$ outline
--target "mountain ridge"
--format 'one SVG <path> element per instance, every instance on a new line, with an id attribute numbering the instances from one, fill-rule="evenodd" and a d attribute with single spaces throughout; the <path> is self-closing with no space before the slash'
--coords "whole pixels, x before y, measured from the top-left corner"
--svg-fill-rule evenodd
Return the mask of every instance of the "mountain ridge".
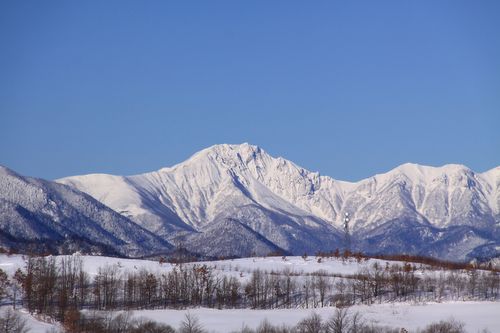
<path id="1" fill-rule="evenodd" d="M 469 226 L 483 231 L 487 230 L 494 236 L 489 239 L 481 238 L 481 247 L 498 241 L 499 205 L 500 166 L 481 173 L 476 173 L 466 166 L 458 164 L 449 164 L 439 167 L 424 166 L 412 163 L 406 163 L 386 172 L 355 182 L 340 181 L 303 168 L 281 157 L 273 157 L 259 147 L 245 143 L 238 145 L 223 144 L 211 146 L 196 153 L 183 162 L 148 173 L 129 176 L 97 175 L 87 175 L 63 178 L 56 181 L 78 188 L 148 229 L 170 240 L 178 233 L 188 233 L 201 230 L 203 226 L 221 217 L 229 218 L 228 214 L 241 215 L 239 207 L 254 207 L 252 213 L 241 217 L 243 223 L 252 227 L 259 234 L 266 235 L 265 229 L 272 225 L 282 225 L 272 231 L 282 236 L 268 236 L 276 246 L 290 252 L 314 249 L 323 250 L 335 241 L 338 247 L 342 246 L 342 226 L 344 213 L 351 214 L 353 235 L 365 235 L 390 221 L 401 223 L 417 223 L 424 228 L 430 227 L 444 230 L 454 226 Z M 298 246 L 296 236 L 304 232 L 317 240 L 305 248 Z M 328 233 L 333 236 L 329 241 L 321 240 L 321 233 Z M 278 221 L 287 220 L 286 228 Z M 435 236 L 435 241 L 441 241 L 441 236 Z M 269 213 L 280 217 L 269 218 Z M 436 233 L 426 229 L 431 234 Z"/>
<path id="2" fill-rule="evenodd" d="M 311 172 L 281 157 L 274 158 L 278 168 L 290 168 L 295 169 L 301 173 L 305 173 L 310 185 L 311 192 L 316 192 L 325 183 L 332 183 L 339 196 L 345 196 L 346 192 L 352 191 L 359 186 L 368 183 L 384 183 L 385 178 L 396 175 L 404 176 L 413 181 L 412 177 L 418 176 L 418 172 L 422 173 L 424 172 L 435 177 L 439 176 L 451 171 L 464 171 L 480 177 L 489 176 L 484 178 L 496 180 L 496 185 L 489 184 L 492 188 L 495 187 L 497 191 L 500 184 L 500 167 L 493 168 L 483 173 L 476 173 L 466 166 L 458 164 L 447 164 L 440 167 L 428 166 L 411 163 L 406 163 L 392 169 L 387 172 L 374 175 L 356 182 L 352 182 L 339 180 L 327 176 L 321 175 L 317 172 Z M 207 158 L 212 161 L 219 159 L 223 165 L 228 166 L 228 170 L 238 165 L 228 165 L 228 160 L 234 162 L 234 159 L 227 159 L 227 151 L 242 148 L 248 155 L 244 155 L 247 165 L 249 153 L 255 156 L 258 154 L 265 154 L 266 158 L 271 157 L 262 148 L 245 143 L 241 145 L 225 144 L 211 146 L 196 153 L 186 160 L 171 167 L 167 167 L 151 172 L 129 176 L 117 176 L 105 174 L 92 174 L 80 176 L 67 177 L 55 180 L 63 183 L 89 177 L 118 177 L 129 180 L 138 178 L 145 175 L 166 174 L 188 167 L 190 163 L 198 161 L 202 158 Z M 290 198 L 275 189 L 274 193 L 286 200 L 290 200 Z M 332 221 L 326 214 L 320 214 L 321 218 Z M 260 175 L 256 172 L 252 175 L 258 180 Z M 498 204 L 496 204 L 495 211 L 498 212 Z M 304 205 L 299 205 L 300 208 L 304 209 Z M 312 209 L 306 209 L 310 214 Z M 89 183 L 87 178 L 84 183 Z M 238 151 L 236 156 L 238 156 L 240 151 Z M 116 186 L 111 183 L 110 186 Z M 104 197 L 100 200 L 106 200 Z"/>
<path id="3" fill-rule="evenodd" d="M 406 163 L 386 172 L 354 182 L 341 181 L 308 170 L 282 157 L 273 157 L 260 147 L 245 143 L 240 145 L 220 144 L 201 150 L 183 162 L 151 172 L 129 176 L 93 174 L 62 178 L 52 182 L 20 175 L 5 167 L 0 167 L 0 207 L 0 243 L 10 244 L 9 239 L 17 237 L 15 225 L 20 225 L 26 239 L 52 238 L 59 242 L 68 243 L 67 236 L 75 237 L 92 248 L 101 239 L 107 246 L 127 255 L 140 255 L 172 249 L 171 244 L 183 244 L 191 252 L 212 256 L 235 256 L 264 255 L 268 252 L 294 254 L 313 253 L 347 247 L 368 253 L 400 253 L 434 256 L 452 260 L 468 260 L 478 257 L 500 256 L 500 166 L 478 174 L 464 165 L 452 164 L 436 167 Z M 343 228 L 343 220 L 347 212 L 350 218 L 349 227 L 351 243 L 347 244 Z M 84 230 L 92 230 L 93 239 L 86 238 Z M 80 222 L 76 225 L 67 222 L 71 219 Z"/>
<path id="4" fill-rule="evenodd" d="M 12 248 L 25 248 L 27 244 L 31 244 L 33 249 L 25 251 L 60 253 L 83 250 L 87 252 L 137 256 L 149 255 L 159 252 L 169 251 L 172 247 L 169 243 L 159 238 L 90 196 L 76 189 L 58 183 L 36 178 L 22 176 L 6 167 L 0 167 L 0 244 Z"/>

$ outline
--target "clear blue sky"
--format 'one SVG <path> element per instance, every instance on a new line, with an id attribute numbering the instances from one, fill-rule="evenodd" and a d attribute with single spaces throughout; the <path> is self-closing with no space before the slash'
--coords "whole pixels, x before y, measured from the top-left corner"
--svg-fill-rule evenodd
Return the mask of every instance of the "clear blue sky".
<path id="1" fill-rule="evenodd" d="M 132 174 L 154 170 L 180 162 L 202 148 L 218 143 L 252 143 L 307 168 L 338 179 L 355 180 L 386 171 L 406 161 L 431 165 L 461 163 L 481 172 L 500 165 L 500 1 L 104 1 L 37 1 L 0 1 L 0 163 L 24 174 L 52 179 L 70 175 L 98 172 Z"/>

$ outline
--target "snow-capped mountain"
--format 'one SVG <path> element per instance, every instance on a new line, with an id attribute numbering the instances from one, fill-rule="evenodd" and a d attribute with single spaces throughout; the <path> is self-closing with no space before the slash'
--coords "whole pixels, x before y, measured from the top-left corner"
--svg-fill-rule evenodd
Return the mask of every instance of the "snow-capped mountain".
<path id="1" fill-rule="evenodd" d="M 405 164 L 390 171 L 355 183 L 340 181 L 308 171 L 280 157 L 272 157 L 260 148 L 249 144 L 233 145 L 223 144 L 204 149 L 183 163 L 153 172 L 134 176 L 118 176 L 97 174 L 65 178 L 57 181 L 83 191 L 152 232 L 172 241 L 181 240 L 191 251 L 201 250 L 214 254 L 235 251 L 234 255 L 248 255 L 250 251 L 260 254 L 271 249 L 277 249 L 296 254 L 343 247 L 342 220 L 345 212 L 352 217 L 352 247 L 368 252 L 400 252 L 438 256 L 450 259 L 463 259 L 473 256 L 491 256 L 500 253 L 500 166 L 484 173 L 476 173 L 462 165 L 447 165 L 439 168 Z M 244 232 L 248 237 L 234 237 Z"/>
<path id="2" fill-rule="evenodd" d="M 22 176 L 0 165 L 0 245 L 9 248 L 15 248 L 19 251 L 30 252 L 52 252 L 61 253 L 82 250 L 86 252 L 90 252 L 137 256 L 149 255 L 168 252 L 173 247 L 168 242 L 158 237 L 86 194 L 68 186 L 49 181 Z"/>
<path id="3" fill-rule="evenodd" d="M 219 145 L 204 150 L 196 154 L 187 161 L 171 168 L 165 168 L 155 172 L 128 177 L 105 175 L 91 175 L 66 178 L 58 181 L 85 192 L 151 231 L 173 241 L 181 235 L 185 236 L 184 244 L 193 251 L 191 237 L 201 238 L 196 232 L 201 232 L 211 224 L 229 218 L 251 228 L 258 235 L 265 238 L 276 247 L 292 253 L 314 252 L 320 249 L 331 248 L 339 244 L 340 238 L 338 230 L 327 221 L 311 212 L 301 208 L 283 195 L 288 194 L 299 199 L 311 190 L 310 183 L 319 175 L 310 173 L 286 160 L 273 158 L 258 147 L 243 144 L 239 146 L 231 145 Z M 224 223 L 225 227 L 241 228 L 237 223 L 230 224 Z M 248 255 L 252 253 L 238 252 L 233 255 Z M 214 241 L 213 236 L 205 241 Z"/>

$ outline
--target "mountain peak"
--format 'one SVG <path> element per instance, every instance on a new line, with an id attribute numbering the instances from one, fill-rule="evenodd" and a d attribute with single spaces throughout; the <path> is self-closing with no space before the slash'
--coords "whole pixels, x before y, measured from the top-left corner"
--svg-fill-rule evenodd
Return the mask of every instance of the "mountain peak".
<path id="1" fill-rule="evenodd" d="M 263 150 L 259 147 L 245 142 L 240 144 L 217 144 L 204 149 L 194 156 L 203 153 L 208 154 L 206 153 L 225 154 L 223 155 L 229 154 L 252 155 L 262 154 Z"/>
<path id="2" fill-rule="evenodd" d="M 0 165 L 0 174 L 8 174 L 13 173 L 13 171 L 7 167 L 6 167 L 2 165 Z"/>
<path id="3" fill-rule="evenodd" d="M 417 164 L 415 163 L 405 163 L 379 176 L 389 176 L 397 174 L 401 174 L 413 181 L 428 181 L 436 178 L 441 176 L 445 174 L 447 175 L 468 174 L 472 172 L 472 170 L 465 166 L 460 164 L 448 164 L 441 166 L 437 167 Z"/>
<path id="4" fill-rule="evenodd" d="M 270 157 L 269 155 L 260 147 L 246 143 L 241 144 L 217 144 L 204 149 L 192 155 L 189 159 L 174 166 L 160 169 L 159 172 L 167 172 L 184 166 L 199 164 L 205 164 L 207 160 L 219 165 L 224 165 L 229 167 L 233 167 L 237 165 L 247 165 L 252 161 Z"/>
<path id="5" fill-rule="evenodd" d="M 0 176 L 3 177 L 10 177 L 21 178 L 25 178 L 13 170 L 5 166 L 1 165 L 0 166 Z"/>
<path id="6" fill-rule="evenodd" d="M 393 169 L 396 170 L 410 172 L 418 171 L 421 172 L 451 172 L 456 171 L 471 170 L 467 166 L 460 164 L 446 164 L 438 167 L 418 164 L 414 163 L 405 163 Z"/>

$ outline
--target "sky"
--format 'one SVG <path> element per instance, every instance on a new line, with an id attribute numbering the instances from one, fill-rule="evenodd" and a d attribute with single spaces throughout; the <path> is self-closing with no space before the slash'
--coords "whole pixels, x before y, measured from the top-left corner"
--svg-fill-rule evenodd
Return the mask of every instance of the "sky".
<path id="1" fill-rule="evenodd" d="M 181 162 L 199 150 L 215 144 L 247 142 L 261 147 L 273 156 L 282 156 L 305 168 L 339 179 L 354 181 L 387 171 L 405 162 L 437 166 L 452 163 L 465 164 L 479 173 L 500 166 L 500 1 L 490 1 L 127 1 L 0 1 L 0 163 L 22 174 L 49 179 L 89 173 L 135 174 L 155 170 Z"/>

